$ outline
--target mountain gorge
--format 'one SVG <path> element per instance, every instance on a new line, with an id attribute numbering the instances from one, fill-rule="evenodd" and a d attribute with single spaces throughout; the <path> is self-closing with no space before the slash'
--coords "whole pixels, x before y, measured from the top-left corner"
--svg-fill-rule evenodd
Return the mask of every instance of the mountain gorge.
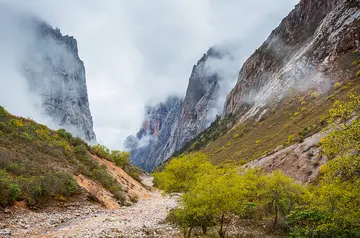
<path id="1" fill-rule="evenodd" d="M 360 237 L 360 0 L 299 0 L 295 7 L 271 33 L 262 45 L 241 65 L 245 42 L 211 47 L 192 68 L 184 97 L 171 95 L 161 102 L 145 106 L 143 122 L 136 134 L 127 137 L 124 144 L 126 151 L 112 150 L 96 142 L 88 96 L 84 63 L 79 56 L 77 41 L 71 36 L 65 35 L 45 22 L 36 18 L 23 16 L 15 20 L 14 29 L 4 28 L 6 34 L 0 35 L 0 52 L 11 53 L 8 59 L 0 59 L 0 77 L 13 77 L 0 88 L 0 237 L 240 237 Z M 131 99 L 115 100 L 116 85 L 110 84 L 111 91 L 103 91 L 108 85 L 98 90 L 100 96 L 115 102 L 115 108 L 102 104 L 106 119 L 106 130 L 116 133 L 131 126 L 118 120 L 116 112 L 128 116 L 126 111 L 121 110 L 120 102 L 137 111 Z M 24 113 L 12 113 L 12 101 L 19 102 Z M 47 123 L 26 115 L 33 110 L 40 112 L 39 118 Z M 2 74 L 7 66 L 17 73 Z M 121 69 L 120 73 L 128 82 L 128 75 Z M 7 23 L 0 14 L 0 26 Z M 101 140 L 108 134 L 100 129 Z M 25 92 L 21 87 L 20 82 L 27 86 Z M 129 85 L 122 85 L 126 91 Z M 161 88 L 154 92 L 161 94 Z"/>
<path id="2" fill-rule="evenodd" d="M 212 115 L 211 111 L 215 104 L 223 103 L 218 94 L 220 77 L 216 72 L 202 68 L 208 57 L 216 57 L 221 59 L 222 53 L 210 49 L 193 69 L 184 101 L 178 119 L 174 122 L 170 139 L 161 143 L 165 151 L 157 157 L 149 157 L 143 160 L 156 166 L 165 161 L 178 151 L 184 151 L 206 145 L 205 151 L 216 157 L 218 162 L 220 157 L 230 157 L 225 154 L 226 144 L 232 143 L 234 134 L 244 134 L 231 129 L 235 124 L 241 123 L 246 125 L 251 121 L 261 121 L 276 110 L 290 107 L 283 104 L 286 99 L 298 96 L 309 97 L 319 95 L 326 97 L 333 89 L 333 85 L 337 82 L 341 84 L 353 79 L 355 68 L 352 63 L 358 56 L 360 37 L 360 29 L 359 20 L 360 14 L 358 1 L 329 1 L 325 0 L 313 1 L 304 0 L 299 3 L 270 35 L 266 41 L 249 57 L 240 70 L 236 85 L 227 96 L 224 105 L 223 110 Z M 325 112 L 329 105 L 325 106 L 321 103 L 314 103 L 311 109 Z M 238 160 L 241 149 L 235 147 L 230 159 Z M 223 138 L 219 144 L 211 142 L 230 130 L 228 138 Z M 208 129 L 216 114 L 220 115 L 222 122 L 217 122 Z M 294 133 L 302 128 L 283 131 L 286 139 L 289 134 Z M 265 150 L 257 150 L 264 152 L 272 147 L 273 142 L 269 143 Z M 254 143 L 263 139 L 259 137 L 247 143 Z M 220 148 L 224 148 L 223 153 L 219 153 Z M 307 127 L 306 123 L 300 126 Z M 273 144 L 280 145 L 278 141 Z M 302 110 L 306 110 L 303 104 Z M 216 123 L 224 123 L 220 126 Z M 215 130 L 214 127 L 222 127 Z M 132 154 L 135 160 L 135 153 Z M 313 119 L 321 116 L 317 115 Z M 262 135 L 268 137 L 272 135 Z M 311 112 L 310 108 L 307 112 Z"/>
<path id="3" fill-rule="evenodd" d="M 147 108 L 144 125 L 137 134 L 136 138 L 133 136 L 129 137 L 125 143 L 125 147 L 130 150 L 132 159 L 135 164 L 149 171 L 150 171 L 170 157 L 183 146 L 197 135 L 208 127 L 218 113 L 223 109 L 221 105 L 219 109 L 219 100 L 222 101 L 220 93 L 223 88 L 222 81 L 229 80 L 222 77 L 220 73 L 210 65 L 211 60 L 221 60 L 226 57 L 230 57 L 230 54 L 226 51 L 215 48 L 210 48 L 197 63 L 193 68 L 184 100 L 175 97 L 171 97 L 165 102 L 152 107 Z"/>

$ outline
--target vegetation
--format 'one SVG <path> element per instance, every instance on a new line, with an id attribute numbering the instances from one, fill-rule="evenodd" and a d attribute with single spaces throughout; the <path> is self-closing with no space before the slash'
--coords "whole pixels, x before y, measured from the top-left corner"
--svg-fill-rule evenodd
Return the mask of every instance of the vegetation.
<path id="1" fill-rule="evenodd" d="M 291 95 L 280 102 L 278 106 L 273 106 L 272 109 L 265 113 L 260 121 L 256 121 L 251 118 L 239 124 L 236 123 L 236 118 L 230 117 L 220 121 L 223 123 L 213 123 L 209 129 L 204 131 L 190 142 L 190 146 L 182 148 L 179 152 L 195 152 L 199 151 L 208 155 L 210 161 L 216 164 L 223 163 L 224 158 L 232 160 L 242 164 L 272 153 L 280 144 L 289 145 L 289 135 L 295 135 L 290 144 L 300 142 L 306 138 L 320 131 L 328 125 L 327 120 L 322 120 L 337 100 L 347 102 L 351 100 L 347 96 L 350 90 L 360 94 L 360 87 L 359 80 L 350 81 L 342 83 L 340 87 L 330 93 L 320 94 L 315 98 L 311 96 L 312 91 L 298 95 Z M 196 142 L 196 146 L 191 147 Z"/>
<path id="2" fill-rule="evenodd" d="M 0 206 L 10 206 L 16 201 L 25 200 L 29 206 L 43 204 L 48 200 L 53 199 L 63 200 L 68 197 L 80 194 L 79 188 L 73 175 L 80 173 L 90 178 L 99 182 L 115 196 L 119 201 L 124 201 L 125 198 L 121 187 L 112 176 L 108 173 L 106 168 L 102 166 L 92 157 L 91 152 L 115 162 L 119 166 L 131 172 L 133 176 L 137 177 L 137 171 L 128 161 L 128 154 L 118 151 L 110 151 L 104 147 L 100 146 L 91 147 L 85 142 L 79 138 L 74 137 L 68 132 L 63 129 L 55 131 L 50 129 L 44 125 L 36 123 L 32 120 L 14 116 L 9 113 L 0 105 Z M 100 154 L 102 150 L 108 152 L 109 154 Z M 96 150 L 99 147 L 101 150 Z"/>
<path id="3" fill-rule="evenodd" d="M 260 171 L 250 170 L 239 173 L 235 164 L 231 163 L 221 166 L 215 166 L 210 164 L 206 159 L 205 154 L 195 153 L 173 159 L 163 171 L 154 175 L 160 188 L 165 188 L 165 191 L 178 192 L 183 192 L 181 205 L 170 213 L 170 220 L 183 228 L 189 238 L 194 227 L 201 227 L 203 232 L 206 233 L 209 226 L 218 225 L 218 236 L 225 237 L 228 224 L 235 218 L 238 217 L 250 219 L 260 215 L 262 211 L 266 211 L 266 216 L 273 216 L 273 225 L 276 230 L 279 226 L 279 222 L 280 218 L 284 218 L 295 205 L 301 201 L 301 197 L 305 193 L 303 187 L 299 185 L 279 171 L 274 172 L 273 174 L 267 175 Z M 167 178 L 177 178 L 180 173 L 183 179 L 164 179 Z M 187 162 L 186 170 L 181 162 Z"/>
<path id="4" fill-rule="evenodd" d="M 118 167 L 122 168 L 124 171 L 135 179 L 139 181 L 140 181 L 139 175 L 140 171 L 137 167 L 133 165 L 129 162 L 129 158 L 130 154 L 128 152 L 124 152 L 116 150 L 111 150 L 107 148 L 103 145 L 98 144 L 90 147 L 89 150 L 91 153 L 96 155 L 101 158 L 104 158 L 110 161 L 115 163 Z"/>
<path id="5" fill-rule="evenodd" d="M 188 154 L 171 160 L 163 171 L 154 174 L 159 187 L 168 192 L 179 192 L 183 193 L 180 205 L 169 214 L 169 219 L 183 229 L 188 238 L 195 227 L 200 227 L 205 235 L 210 227 L 217 226 L 219 237 L 225 237 L 228 224 L 232 219 L 245 219 L 271 221 L 268 229 L 274 231 L 281 231 L 293 237 L 360 237 L 360 158 L 359 154 L 360 146 L 360 119 L 358 115 L 360 108 L 360 97 L 351 93 L 347 102 L 336 101 L 333 108 L 329 111 L 327 122 L 332 129 L 329 135 L 321 140 L 322 153 L 327 156 L 329 162 L 321 167 L 318 179 L 312 184 L 305 186 L 297 183 L 280 171 L 276 170 L 270 174 L 266 174 L 259 170 L 238 170 L 234 163 L 227 163 L 220 166 L 210 164 L 205 155 L 200 153 Z M 289 136 L 288 142 L 293 142 L 294 136 Z M 304 128 L 302 133 L 306 134 L 309 128 Z"/>

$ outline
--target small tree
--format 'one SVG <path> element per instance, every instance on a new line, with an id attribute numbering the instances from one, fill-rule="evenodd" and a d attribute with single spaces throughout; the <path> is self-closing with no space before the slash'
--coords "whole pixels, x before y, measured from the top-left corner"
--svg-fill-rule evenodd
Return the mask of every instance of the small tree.
<path id="1" fill-rule="evenodd" d="M 233 167 L 227 167 L 223 168 L 218 168 L 210 173 L 202 174 L 197 181 L 196 185 L 190 189 L 188 193 L 183 196 L 183 203 L 184 208 L 193 211 L 193 215 L 202 226 L 204 231 L 206 231 L 206 227 L 213 217 L 216 217 L 220 224 L 219 233 L 218 231 L 220 237 L 225 237 L 226 229 L 226 224 L 244 205 L 247 191 L 237 170 Z"/>
<path id="2" fill-rule="evenodd" d="M 177 158 L 172 159 L 170 163 L 166 167 L 164 171 L 158 173 L 154 173 L 154 177 L 158 187 L 166 192 L 187 192 L 196 182 L 197 176 L 205 172 L 210 173 L 209 171 L 214 170 L 215 167 L 208 161 L 205 154 L 195 153 L 181 156 Z"/>
<path id="3" fill-rule="evenodd" d="M 283 216 L 289 213 L 296 203 L 300 201 L 301 196 L 304 190 L 302 186 L 296 183 L 292 178 L 288 177 L 280 171 L 276 170 L 271 174 L 263 177 L 262 180 L 263 185 L 260 195 L 262 199 L 269 208 L 274 215 L 273 228 L 276 229 L 278 225 L 279 216 Z"/>

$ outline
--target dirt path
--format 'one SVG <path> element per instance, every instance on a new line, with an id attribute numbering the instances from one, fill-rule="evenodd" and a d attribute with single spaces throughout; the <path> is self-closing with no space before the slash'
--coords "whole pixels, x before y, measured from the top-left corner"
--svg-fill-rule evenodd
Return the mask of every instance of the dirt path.
<path id="1" fill-rule="evenodd" d="M 175 237 L 180 231 L 176 228 L 163 222 L 167 215 L 168 211 L 176 206 L 178 197 L 162 196 L 159 192 L 155 191 L 151 193 L 151 197 L 146 198 L 131 206 L 110 210 L 94 204 L 74 204 L 61 211 L 45 211 L 41 212 L 25 211 L 14 213 L 3 224 L 0 220 L 0 237 L 65 237 L 79 238 L 88 237 Z"/>

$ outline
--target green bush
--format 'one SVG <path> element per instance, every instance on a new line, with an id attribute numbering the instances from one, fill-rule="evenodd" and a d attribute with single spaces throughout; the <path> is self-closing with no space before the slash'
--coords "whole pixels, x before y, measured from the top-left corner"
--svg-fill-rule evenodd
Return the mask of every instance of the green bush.
<path id="1" fill-rule="evenodd" d="M 0 170 L 0 205 L 4 207 L 12 204 L 14 200 L 13 199 L 12 192 L 9 186 L 11 183 L 12 182 L 11 179 L 8 174 L 5 170 Z"/>
<path id="2" fill-rule="evenodd" d="M 341 83 L 340 82 L 336 82 L 333 86 L 334 89 L 337 89 L 341 87 Z"/>
<path id="3" fill-rule="evenodd" d="M 1 105 L 0 107 L 0 120 L 3 120 L 8 114 L 8 113 Z"/>
<path id="4" fill-rule="evenodd" d="M 53 196 L 51 197 L 58 196 L 70 196 L 78 192 L 78 186 L 76 181 L 73 177 L 73 176 L 67 173 L 61 172 L 60 172 L 53 174 L 49 174 L 45 176 L 42 182 L 42 186 L 44 195 Z"/>
<path id="5" fill-rule="evenodd" d="M 96 168 L 92 170 L 91 175 L 92 178 L 100 182 L 105 188 L 109 189 L 114 184 L 115 180 L 111 175 L 109 175 L 105 168 L 101 167 L 102 168 Z"/>
<path id="6" fill-rule="evenodd" d="M 70 141 L 72 138 L 72 134 L 68 132 L 64 129 L 61 129 L 57 130 L 57 133 L 63 138 L 68 141 Z"/>

